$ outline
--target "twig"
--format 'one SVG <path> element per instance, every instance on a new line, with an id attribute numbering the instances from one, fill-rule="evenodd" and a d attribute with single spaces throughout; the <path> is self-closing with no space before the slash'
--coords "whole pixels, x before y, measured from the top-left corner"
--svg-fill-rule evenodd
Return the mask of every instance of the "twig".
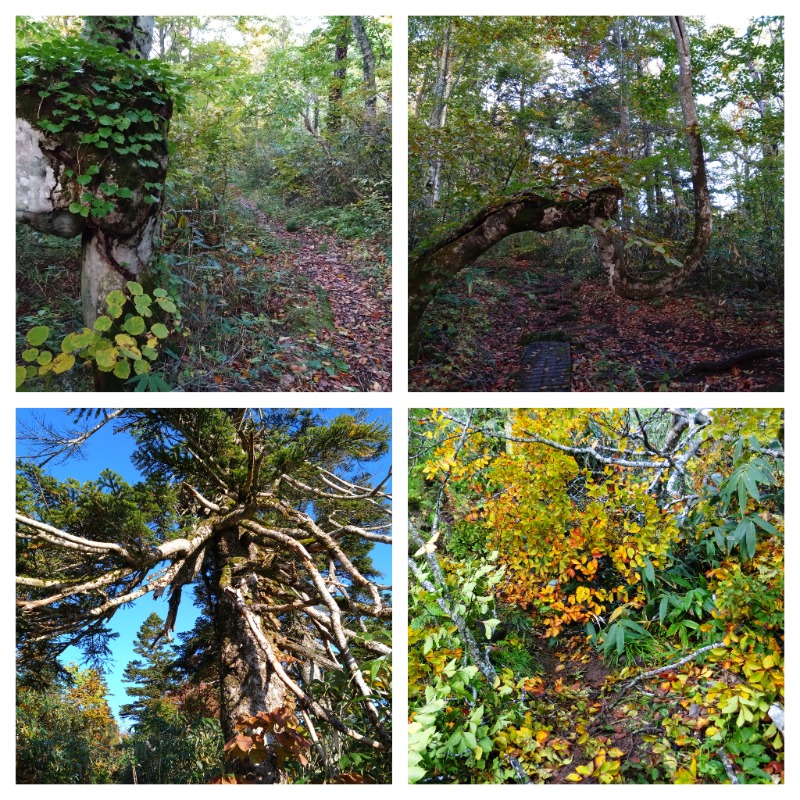
<path id="1" fill-rule="evenodd" d="M 697 656 L 716 648 L 726 648 L 725 643 L 721 641 L 703 647 L 675 662 L 641 674 L 637 676 L 624 687 L 623 692 L 627 691 L 635 684 L 641 680 L 666 672 L 694 660 Z"/>
<path id="2" fill-rule="evenodd" d="M 719 748 L 717 751 L 718 756 L 722 762 L 731 784 L 737 784 L 739 783 L 732 763 L 723 748 Z"/>

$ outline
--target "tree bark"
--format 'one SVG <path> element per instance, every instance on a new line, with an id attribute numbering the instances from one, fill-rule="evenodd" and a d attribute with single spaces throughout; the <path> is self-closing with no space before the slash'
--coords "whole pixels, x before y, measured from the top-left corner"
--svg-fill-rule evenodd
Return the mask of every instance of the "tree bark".
<path id="1" fill-rule="evenodd" d="M 613 231 L 603 230 L 597 231 L 601 255 L 611 288 L 619 295 L 628 299 L 645 300 L 663 296 L 675 290 L 699 265 L 704 255 L 711 237 L 712 227 L 712 216 L 710 196 L 708 189 L 702 141 L 692 89 L 689 39 L 681 17 L 669 17 L 678 51 L 679 61 L 679 78 L 678 89 L 690 157 L 694 200 L 694 234 L 680 267 L 644 277 L 635 275 L 628 271 L 626 254 Z"/>
<path id="2" fill-rule="evenodd" d="M 375 57 L 369 39 L 363 26 L 362 18 L 357 15 L 350 18 L 352 31 L 362 53 L 365 114 L 370 121 L 375 119 L 377 111 L 377 93 L 375 73 L 376 69 Z"/>
<path id="3" fill-rule="evenodd" d="M 451 68 L 452 62 L 452 56 L 450 40 L 453 26 L 449 21 L 444 32 L 438 64 L 436 81 L 434 87 L 434 104 L 430 115 L 429 124 L 432 129 L 439 130 L 443 128 L 445 124 L 447 111 L 447 104 L 454 87 L 455 83 Z M 432 206 L 439 202 L 441 194 L 441 172 L 442 160 L 438 153 L 429 168 L 426 186 L 428 192 L 427 205 Z"/>
<path id="4" fill-rule="evenodd" d="M 546 232 L 562 228 L 578 228 L 585 225 L 600 229 L 616 215 L 622 191 L 619 187 L 611 186 L 591 191 L 584 199 L 558 201 L 528 191 L 508 199 L 500 204 L 485 208 L 459 229 L 423 253 L 409 264 L 409 331 L 412 357 L 416 355 L 419 341 L 419 325 L 426 308 L 440 290 L 452 277 L 499 241 L 512 234 L 524 231 Z"/>
<path id="5" fill-rule="evenodd" d="M 97 151 L 94 159 L 91 145 L 81 144 L 81 159 L 77 158 L 75 146 L 79 134 L 92 132 L 67 128 L 57 133 L 46 132 L 37 124 L 57 108 L 55 99 L 40 100 L 38 84 L 26 84 L 17 88 L 17 219 L 43 232 L 67 238 L 83 234 L 81 290 L 85 326 L 92 327 L 97 317 L 105 311 L 105 296 L 114 289 L 125 291 L 127 280 L 142 280 L 153 248 L 153 238 L 158 226 L 161 202 L 152 202 L 152 192 L 143 183 L 163 184 L 167 167 L 166 131 L 171 112 L 171 103 L 154 104 L 143 97 L 141 108 L 149 110 L 163 132 L 161 141 L 153 141 L 146 159 L 120 155 L 112 148 Z M 145 58 L 152 44 L 153 17 L 87 17 L 85 36 L 100 43 L 111 44 L 134 58 Z M 105 199 L 100 184 L 115 184 L 132 190 L 131 198 L 112 197 L 113 209 L 99 216 L 71 212 L 69 207 L 88 193 L 99 200 Z M 88 63 L 80 73 L 48 76 L 47 80 L 69 81 L 71 91 L 80 96 L 88 96 L 95 91 L 88 88 L 99 77 Z M 76 183 L 77 175 L 89 162 L 101 170 L 89 186 Z M 141 133 L 153 132 L 154 124 L 139 122 L 127 129 L 128 134 L 142 128 Z"/>
<path id="6" fill-rule="evenodd" d="M 240 542 L 238 528 L 228 528 L 220 534 L 216 547 L 221 570 L 216 619 L 219 650 L 220 698 L 220 722 L 226 742 L 236 735 L 235 724 L 243 718 L 283 706 L 286 702 L 288 690 L 275 674 L 261 650 L 259 643 L 229 595 L 222 590 L 227 585 L 247 591 L 252 575 L 237 571 L 237 565 L 247 561 L 250 555 Z M 233 765 L 238 777 L 262 784 L 286 783 L 286 776 L 278 766 L 277 758 L 274 752 L 259 765 L 237 760 Z"/>
<path id="7" fill-rule="evenodd" d="M 350 28 L 347 22 L 349 18 L 343 17 L 339 19 L 334 52 L 334 68 L 329 87 L 328 98 L 328 122 L 327 127 L 330 132 L 340 131 L 342 115 L 341 104 L 346 76 L 348 51 L 350 35 Z"/>

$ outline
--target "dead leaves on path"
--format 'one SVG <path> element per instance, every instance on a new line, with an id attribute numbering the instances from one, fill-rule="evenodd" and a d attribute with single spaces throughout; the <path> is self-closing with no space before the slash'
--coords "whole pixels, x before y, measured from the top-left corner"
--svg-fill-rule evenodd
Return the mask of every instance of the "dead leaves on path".
<path id="1" fill-rule="evenodd" d="M 561 336 L 572 344 L 572 391 L 781 391 L 783 384 L 783 365 L 781 357 L 764 358 L 720 372 L 676 377 L 697 362 L 717 361 L 751 348 L 780 347 L 783 340 L 782 309 L 777 301 L 753 295 L 727 298 L 709 292 L 703 296 L 686 291 L 652 302 L 627 300 L 613 294 L 602 278 L 575 280 L 562 274 L 534 272 L 530 264 L 520 265 L 513 261 L 494 268 L 487 266 L 470 285 L 456 278 L 426 313 L 425 323 L 428 330 L 421 360 L 410 370 L 410 385 L 415 391 L 514 391 L 528 335 Z"/>

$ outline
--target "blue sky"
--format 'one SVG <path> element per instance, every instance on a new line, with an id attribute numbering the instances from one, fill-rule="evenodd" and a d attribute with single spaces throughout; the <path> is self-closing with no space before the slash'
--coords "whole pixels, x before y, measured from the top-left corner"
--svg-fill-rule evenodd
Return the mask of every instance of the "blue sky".
<path id="1" fill-rule="evenodd" d="M 128 434 L 115 434 L 111 425 L 107 425 L 91 437 L 83 450 L 84 458 L 72 457 L 62 464 L 48 463 L 45 468 L 48 473 L 60 479 L 71 477 L 81 481 L 96 479 L 104 468 L 111 468 L 129 482 L 135 483 L 141 476 L 130 461 L 135 446 Z M 133 650 L 136 634 L 146 618 L 154 611 L 165 619 L 168 608 L 166 594 L 156 601 L 148 594 L 126 607 L 119 609 L 108 624 L 120 636 L 109 644 L 114 658 L 109 662 L 105 677 L 109 688 L 108 702 L 118 719 L 119 706 L 128 701 L 122 682 L 122 674 L 128 662 L 138 657 Z M 21 422 L 36 427 L 34 416 L 58 427 L 71 425 L 71 418 L 62 409 L 17 409 L 18 434 Z M 175 627 L 176 634 L 191 629 L 197 614 L 192 602 L 193 592 L 184 592 Z M 383 583 L 391 584 L 391 549 L 389 545 L 376 544 L 373 553 L 374 564 L 383 575 Z M 381 459 L 367 466 L 378 480 L 383 480 L 391 464 L 391 450 Z M 391 409 L 369 409 L 367 419 L 391 424 Z M 324 419 L 333 419 L 348 409 L 315 409 Z M 80 652 L 73 647 L 64 653 L 63 661 L 80 663 Z M 24 443 L 18 443 L 18 455 L 24 455 L 27 451 Z M 386 490 L 391 493 L 391 478 Z"/>

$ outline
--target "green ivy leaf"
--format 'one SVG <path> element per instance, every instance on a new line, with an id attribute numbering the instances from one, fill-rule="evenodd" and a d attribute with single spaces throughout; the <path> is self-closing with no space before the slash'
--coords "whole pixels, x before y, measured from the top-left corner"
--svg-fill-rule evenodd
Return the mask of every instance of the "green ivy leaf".
<path id="1" fill-rule="evenodd" d="M 133 316 L 126 320 L 122 327 L 124 331 L 134 336 L 136 336 L 144 332 L 146 328 L 144 320 L 139 316 Z"/>
<path id="2" fill-rule="evenodd" d="M 157 338 L 161 339 L 165 339 L 169 335 L 169 331 L 166 325 L 162 323 L 156 323 L 151 327 L 151 331 Z"/>
<path id="3" fill-rule="evenodd" d="M 94 327 L 95 331 L 101 332 L 105 332 L 111 329 L 112 323 L 112 319 L 105 315 L 101 315 L 95 322 Z"/>
<path id="4" fill-rule="evenodd" d="M 129 378 L 131 373 L 130 363 L 126 359 L 118 362 L 114 368 L 113 373 L 116 377 L 124 380 Z"/>
<path id="5" fill-rule="evenodd" d="M 117 349 L 113 347 L 108 347 L 95 353 L 95 361 L 99 370 L 105 372 L 109 372 L 113 370 L 116 364 L 119 355 Z"/>
<path id="6" fill-rule="evenodd" d="M 131 295 L 135 296 L 143 294 L 143 287 L 138 282 L 132 281 L 128 281 L 126 285 Z"/>
<path id="7" fill-rule="evenodd" d="M 26 336 L 27 342 L 33 346 L 38 346 L 44 343 L 49 335 L 50 331 L 49 327 L 45 326 L 35 326 L 29 330 Z"/>
<path id="8" fill-rule="evenodd" d="M 36 361 L 40 352 L 39 349 L 34 347 L 35 348 L 29 348 L 23 351 L 21 355 L 23 361 L 30 363 Z"/>
<path id="9" fill-rule="evenodd" d="M 16 389 L 23 385 L 27 376 L 26 369 L 21 366 L 16 366 Z"/>
<path id="10" fill-rule="evenodd" d="M 158 305 L 165 311 L 168 313 L 174 313 L 177 311 L 177 307 L 175 305 L 172 300 L 166 298 L 160 297 L 157 300 Z"/>
<path id="11" fill-rule="evenodd" d="M 106 301 L 109 306 L 120 306 L 124 305 L 126 299 L 124 294 L 119 290 L 114 290 L 107 295 Z"/>

